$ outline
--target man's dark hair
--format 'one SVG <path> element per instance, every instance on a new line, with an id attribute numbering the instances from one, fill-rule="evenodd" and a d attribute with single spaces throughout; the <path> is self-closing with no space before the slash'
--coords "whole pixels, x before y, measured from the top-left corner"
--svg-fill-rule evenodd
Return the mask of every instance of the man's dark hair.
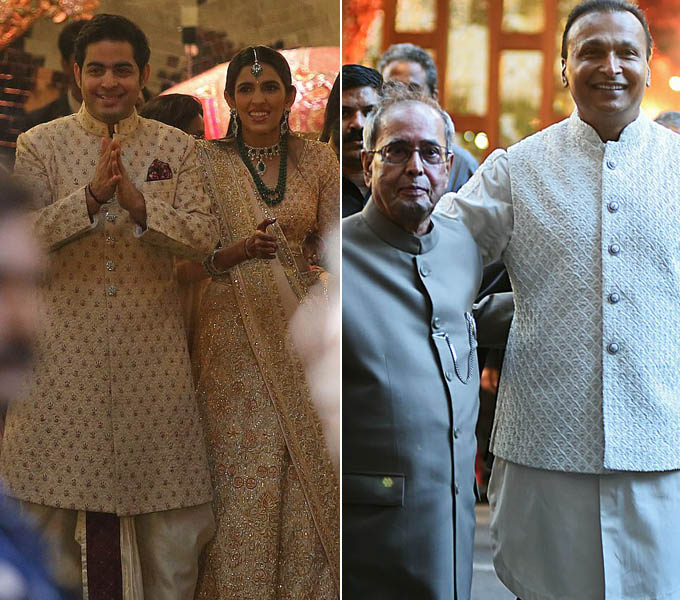
<path id="1" fill-rule="evenodd" d="M 183 94 L 168 94 L 155 97 L 144 105 L 139 112 L 140 116 L 159 121 L 177 128 L 185 132 L 190 123 L 198 116 L 203 116 L 203 109 L 199 100 L 192 96 Z"/>
<path id="2" fill-rule="evenodd" d="M 80 20 L 69 23 L 65 26 L 60 33 L 58 39 L 58 46 L 62 57 L 66 62 L 74 55 L 75 49 L 75 41 L 81 30 L 89 22 L 85 20 Z"/>
<path id="3" fill-rule="evenodd" d="M 128 42 L 132 47 L 135 61 L 141 73 L 144 68 L 149 62 L 150 50 L 147 38 L 140 28 L 127 18 L 118 15 L 98 14 L 84 26 L 75 41 L 75 61 L 82 70 L 85 58 L 87 46 L 104 40 Z"/>
<path id="4" fill-rule="evenodd" d="M 342 66 L 341 76 L 342 80 L 342 90 L 349 90 L 361 87 L 372 87 L 380 93 L 383 85 L 383 79 L 380 73 L 375 69 L 356 64 L 347 64 Z"/>
<path id="5" fill-rule="evenodd" d="M 424 70 L 426 74 L 426 80 L 430 94 L 434 95 L 437 89 L 438 79 L 437 69 L 434 61 L 428 52 L 420 47 L 410 43 L 401 43 L 390 46 L 381 57 L 377 65 L 378 71 L 382 74 L 387 66 L 393 62 L 414 62 L 420 65 Z"/>
<path id="6" fill-rule="evenodd" d="M 646 58 L 650 59 L 653 46 L 653 42 L 645 15 L 638 7 L 624 0 L 587 0 L 575 6 L 570 13 L 567 20 L 562 38 L 561 56 L 565 61 L 567 58 L 567 40 L 569 31 L 577 19 L 587 14 L 595 12 L 629 12 L 635 16 L 643 27 L 647 43 Z"/>
<path id="7" fill-rule="evenodd" d="M 319 141 L 327 143 L 330 140 L 333 133 L 339 131 L 340 125 L 340 94 L 341 74 L 339 73 L 336 78 L 328 98 L 325 111 L 323 128 L 319 137 Z"/>
<path id="8" fill-rule="evenodd" d="M 337 76 L 327 102 L 323 129 L 319 138 L 320 141 L 327 142 L 335 131 L 336 135 L 340 130 L 340 125 L 341 85 L 343 91 L 363 87 L 372 87 L 380 94 L 382 89 L 383 81 L 382 76 L 375 69 L 356 64 L 347 64 L 342 66 L 341 72 Z"/>

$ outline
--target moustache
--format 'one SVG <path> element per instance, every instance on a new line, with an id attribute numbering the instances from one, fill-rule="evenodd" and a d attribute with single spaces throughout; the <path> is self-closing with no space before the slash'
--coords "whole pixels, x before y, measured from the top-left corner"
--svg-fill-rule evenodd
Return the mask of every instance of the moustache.
<path id="1" fill-rule="evenodd" d="M 5 369 L 22 369 L 30 365 L 34 358 L 35 352 L 31 341 L 24 339 L 12 339 L 0 346 L 0 370 Z"/>
<path id="2" fill-rule="evenodd" d="M 348 133 L 342 136 L 343 142 L 348 143 L 359 141 L 363 141 L 363 130 L 359 129 L 353 129 Z"/>

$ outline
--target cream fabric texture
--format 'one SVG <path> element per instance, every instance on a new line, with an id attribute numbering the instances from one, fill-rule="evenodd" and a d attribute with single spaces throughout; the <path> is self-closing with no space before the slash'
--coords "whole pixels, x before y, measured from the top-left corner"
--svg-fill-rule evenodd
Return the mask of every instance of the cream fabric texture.
<path id="1" fill-rule="evenodd" d="M 115 137 L 120 140 L 122 161 L 135 186 L 146 196 L 147 230 L 139 237 L 133 236 L 134 223 L 113 197 L 90 222 L 86 207 L 85 187 L 93 176 L 107 126 L 91 117 L 83 107 L 80 112 L 36 127 L 19 137 L 15 172 L 33 191 L 35 232 L 48 251 L 46 276 L 40 287 L 42 318 L 37 360 L 25 395 L 8 410 L 0 463 L 0 473 L 13 497 L 39 504 L 70 509 L 109 512 L 124 516 L 209 503 L 212 495 L 203 438 L 195 402 L 182 315 L 173 268 L 173 253 L 199 260 L 214 248 L 218 234 L 203 187 L 192 138 L 175 129 L 133 114 L 116 126 Z M 146 181 L 163 163 L 167 165 L 162 180 Z"/>
<path id="2" fill-rule="evenodd" d="M 488 261 L 503 257 L 515 292 L 515 314 L 508 342 L 493 434 L 492 451 L 498 456 L 516 463 L 537 468 L 598 474 L 610 470 L 656 471 L 680 468 L 680 403 L 678 399 L 678 374 L 680 370 L 680 164 L 680 137 L 641 115 L 623 131 L 618 142 L 604 142 L 575 112 L 571 117 L 524 140 L 505 151 L 496 150 L 457 195 L 446 194 L 437 211 L 465 221 Z"/>

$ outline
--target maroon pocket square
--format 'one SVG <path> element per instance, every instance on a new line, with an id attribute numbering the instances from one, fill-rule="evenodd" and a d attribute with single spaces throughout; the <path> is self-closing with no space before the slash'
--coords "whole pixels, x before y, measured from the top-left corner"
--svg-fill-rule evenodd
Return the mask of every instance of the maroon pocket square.
<path id="1" fill-rule="evenodd" d="M 156 158 L 152 163 L 148 170 L 147 175 L 146 181 L 156 181 L 172 179 L 173 175 L 172 170 L 169 164 L 161 161 Z"/>

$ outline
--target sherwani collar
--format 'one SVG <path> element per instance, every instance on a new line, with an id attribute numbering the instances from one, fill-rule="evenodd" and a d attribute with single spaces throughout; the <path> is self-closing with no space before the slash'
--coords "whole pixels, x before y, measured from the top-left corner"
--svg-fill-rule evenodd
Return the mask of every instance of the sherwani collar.
<path id="1" fill-rule="evenodd" d="M 580 118 L 576 107 L 570 116 L 568 127 L 570 132 L 575 138 L 583 141 L 597 149 L 603 149 L 605 145 L 594 128 Z M 640 110 L 637 118 L 626 126 L 622 131 L 618 141 L 612 141 L 607 143 L 627 145 L 637 142 L 642 135 L 648 123 L 648 117 Z"/>
<path id="2" fill-rule="evenodd" d="M 109 137 L 108 125 L 92 116 L 87 110 L 83 102 L 76 116 L 79 123 L 85 130 L 98 136 L 105 137 Z M 138 128 L 140 119 L 134 107 L 132 114 L 114 125 L 114 134 L 118 137 L 123 137 L 129 135 Z"/>
<path id="3" fill-rule="evenodd" d="M 377 236 L 388 244 L 398 249 L 411 254 L 423 254 L 433 249 L 439 241 L 439 231 L 436 226 L 435 219 L 431 220 L 432 226 L 429 232 L 421 236 L 417 236 L 406 231 L 385 217 L 376 207 L 372 197 L 368 201 L 361 213 L 362 218 L 366 222 L 368 226 Z"/>

